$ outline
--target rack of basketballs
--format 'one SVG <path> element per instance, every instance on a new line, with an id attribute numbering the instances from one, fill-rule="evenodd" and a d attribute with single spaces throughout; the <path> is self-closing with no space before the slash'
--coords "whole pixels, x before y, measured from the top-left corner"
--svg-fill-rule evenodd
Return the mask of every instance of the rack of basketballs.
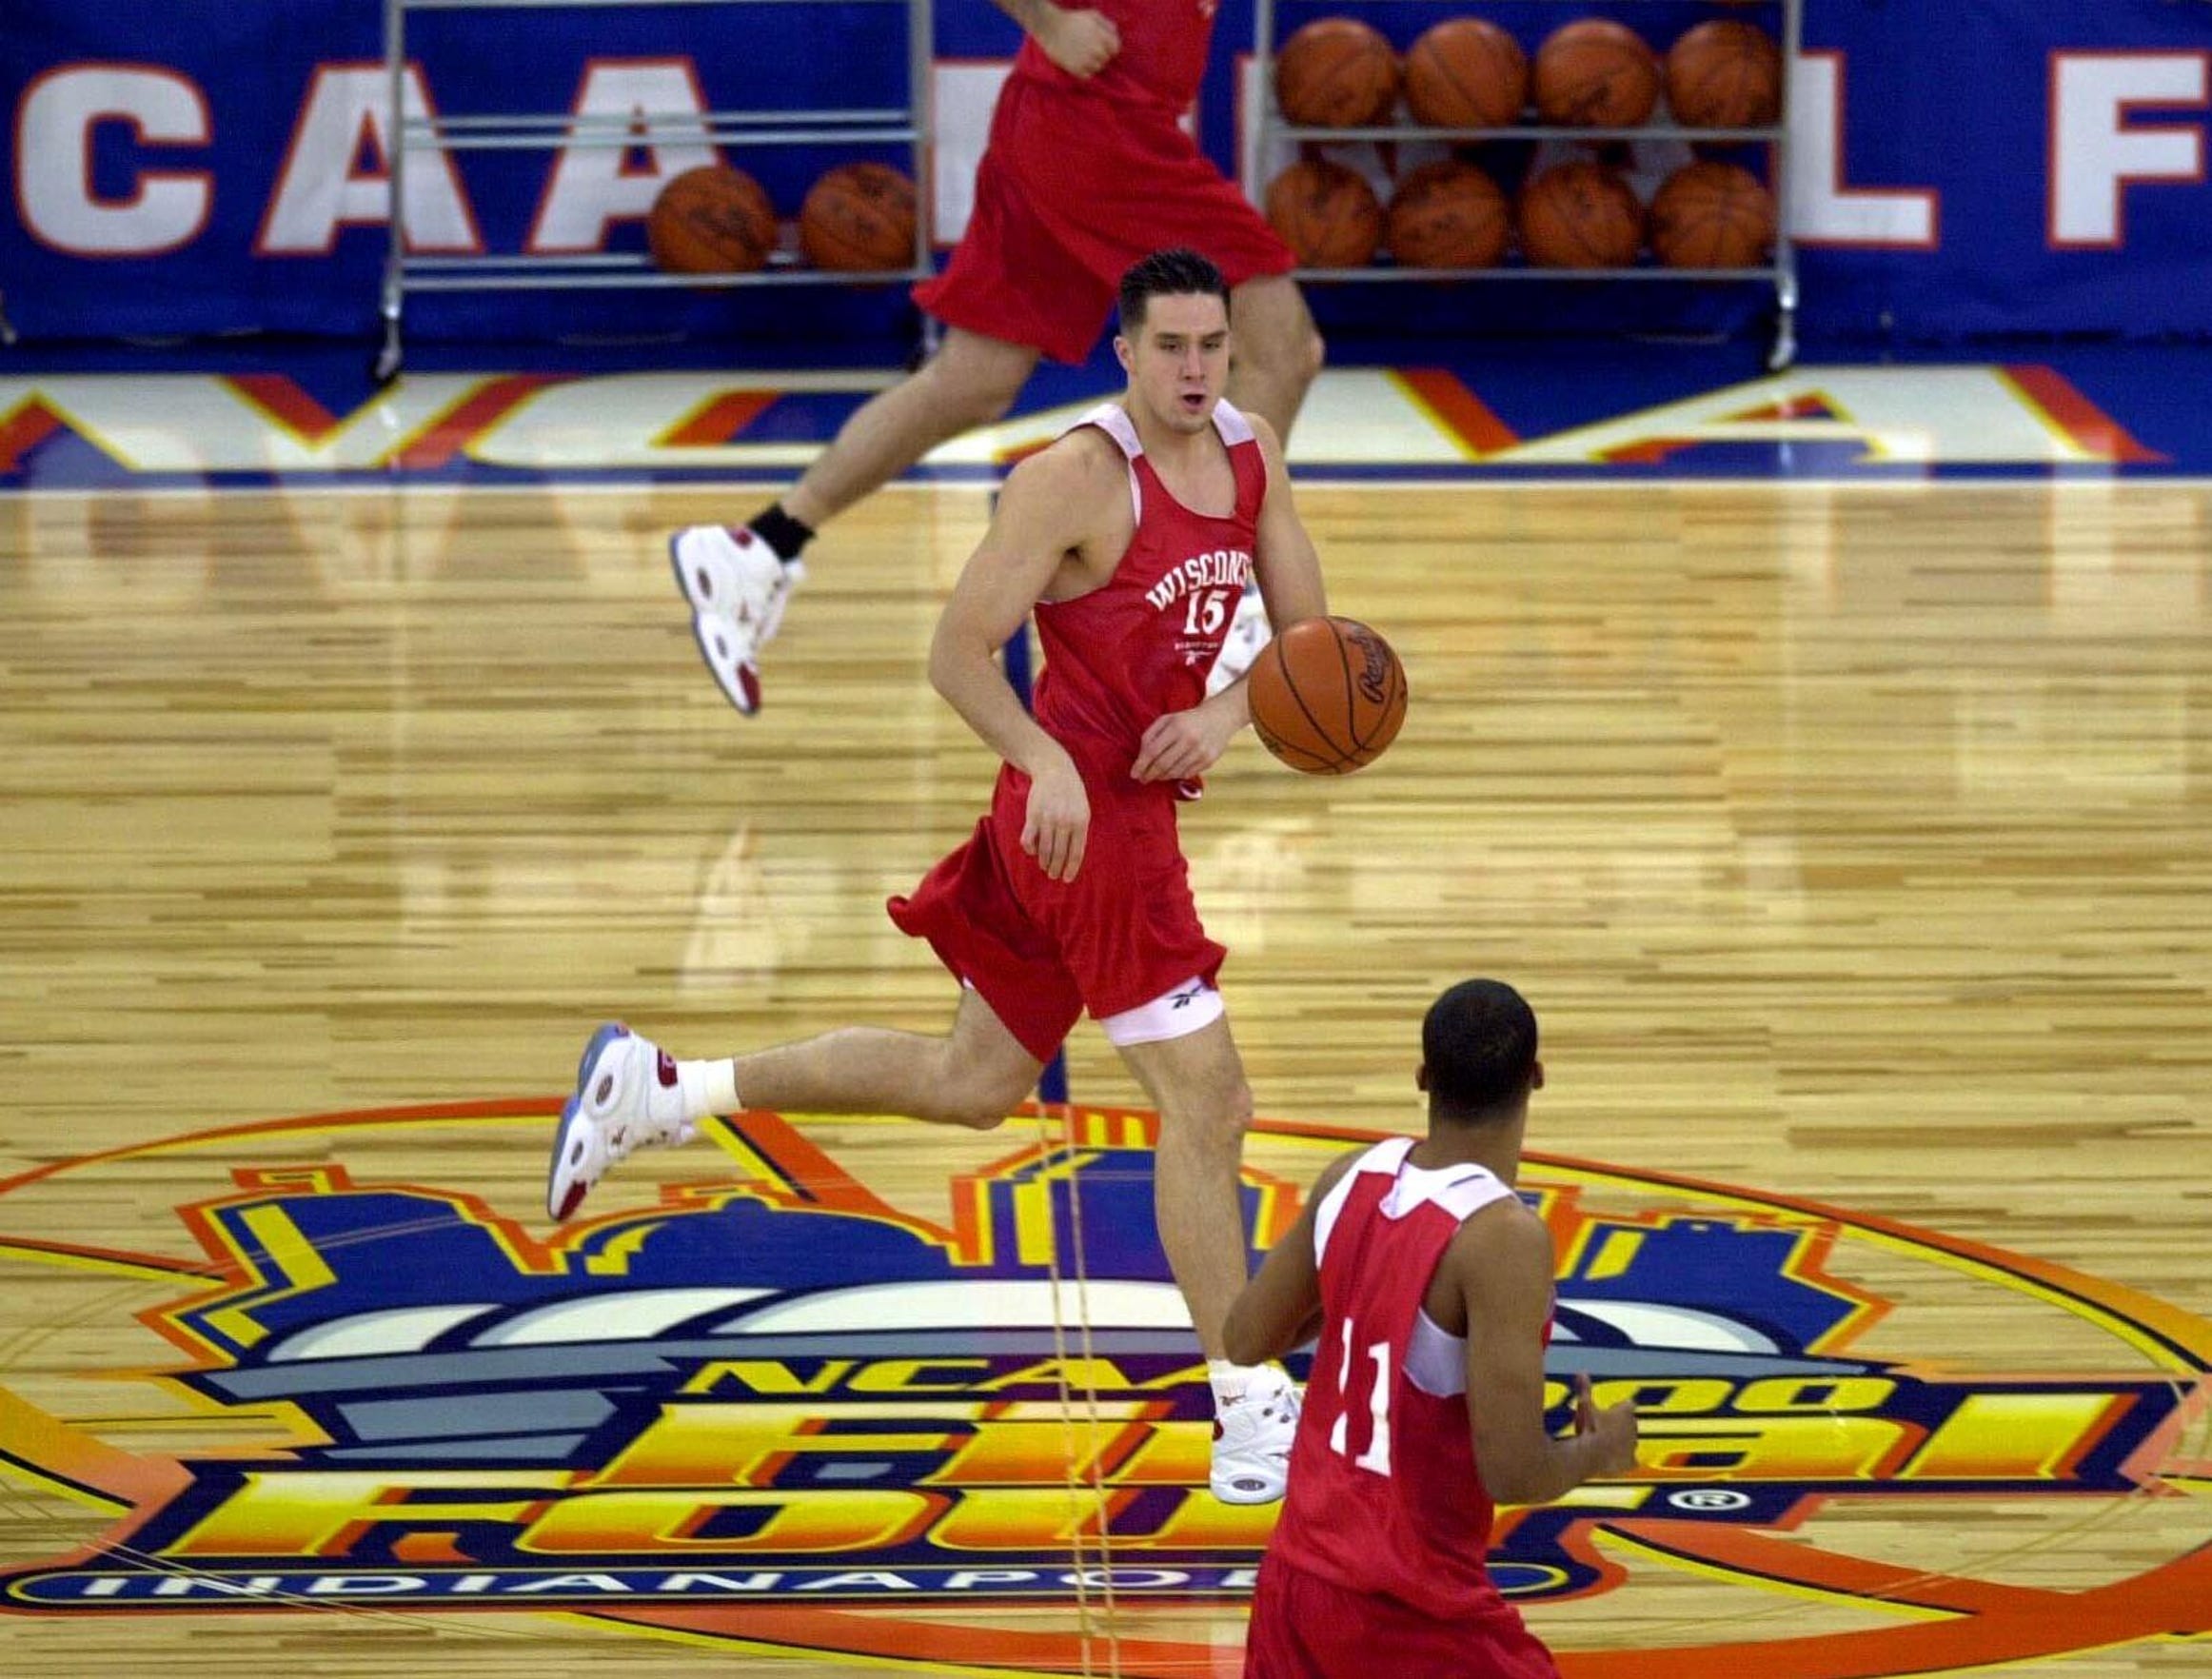
<path id="1" fill-rule="evenodd" d="M 918 214 L 914 176 L 890 163 L 848 154 L 860 150 L 904 154 L 918 170 L 932 143 L 928 84 L 932 49 L 931 0 L 816 0 L 899 24 L 884 59 L 899 84 L 888 104 L 833 109 L 779 107 L 590 114 L 507 112 L 410 114 L 403 106 L 403 67 L 420 55 L 425 43 L 410 39 L 410 15 L 573 7 L 584 0 L 385 0 L 388 132 L 395 134 L 381 309 L 385 335 L 373 369 L 382 382 L 402 365 L 405 298 L 421 291 L 677 287 L 707 289 L 911 281 L 930 273 L 928 227 Z M 424 253 L 408 247 L 399 226 L 405 170 L 429 154 L 488 148 L 558 151 L 642 147 L 732 149 L 758 162 L 782 148 L 781 157 L 839 159 L 808 171 L 785 163 L 773 172 L 786 192 L 782 211 L 755 174 L 725 160 L 700 164 L 667 179 L 648 207 L 645 251 Z M 654 4 L 656 0 L 592 0 L 606 11 Z M 753 0 L 691 0 L 697 4 L 751 5 Z M 847 31 L 866 26 L 845 17 Z"/>
<path id="2" fill-rule="evenodd" d="M 726 162 L 701 166 L 672 177 L 657 195 L 647 220 L 647 243 L 655 267 L 666 273 L 690 276 L 759 273 L 772 266 L 845 274 L 893 273 L 909 278 L 921 271 L 917 247 L 917 199 L 914 180 L 903 171 L 883 162 L 856 160 L 835 164 L 816 177 L 805 192 L 794 224 L 795 238 L 785 239 L 783 223 L 767 191 L 752 174 Z"/>
<path id="3" fill-rule="evenodd" d="M 1794 352 L 1795 267 L 1780 202 L 1787 176 L 1786 67 L 1800 45 L 1800 0 L 1714 0 L 1647 8 L 1669 25 L 1665 37 L 1609 15 L 1555 19 L 1562 0 L 1491 0 L 1482 15 L 1456 14 L 1427 25 L 1400 49 L 1375 23 L 1341 14 L 1306 20 L 1275 46 L 1276 10 L 1315 0 L 1257 0 L 1256 53 L 1267 87 L 1249 156 L 1255 176 L 1287 149 L 1294 152 L 1255 195 L 1311 279 L 1652 279 L 1771 283 L 1778 309 L 1771 364 L 1784 365 Z"/>

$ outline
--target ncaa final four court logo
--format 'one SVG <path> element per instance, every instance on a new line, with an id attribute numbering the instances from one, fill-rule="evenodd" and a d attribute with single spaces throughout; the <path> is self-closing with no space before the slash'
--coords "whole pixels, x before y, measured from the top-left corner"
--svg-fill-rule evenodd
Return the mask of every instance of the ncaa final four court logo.
<path id="1" fill-rule="evenodd" d="M 1103 1625 L 1126 1675 L 1234 1671 L 1234 1635 L 1275 1511 L 1224 1507 L 1206 1491 L 1211 1412 L 1203 1367 L 1152 1229 L 1152 1116 L 1087 1107 L 939 1146 L 904 1120 L 800 1125 L 759 1113 L 714 1124 L 708 1148 L 653 1156 L 602 1188 L 600 1215 L 553 1233 L 531 1214 L 552 1106 L 474 1104 L 311 1117 L 212 1131 L 54 1163 L 0 1183 L 0 1260 L 13 1326 L 0 1356 L 0 1468 L 14 1533 L 0 1606 L 37 1618 L 560 1611 L 621 1630 L 841 1659 L 1056 1673 L 1090 1670 Z M 2097 1278 L 1890 1220 L 1771 1194 L 1544 1155 L 1521 1186 L 1553 1229 L 1561 1263 L 1549 1397 L 1563 1427 L 1571 1379 L 1589 1373 L 1601 1403 L 1632 1397 L 1644 1433 L 1638 1471 L 1545 1508 L 1501 1511 L 1492 1564 L 1499 1588 L 1536 1617 L 1570 1679 L 1723 1672 L 1796 1679 L 1947 1671 L 2212 1633 L 2212 1323 Z M 1295 1218 L 1297 1189 L 1359 1134 L 1263 1120 L 1253 1131 L 1243 1202 L 1259 1249 Z"/>

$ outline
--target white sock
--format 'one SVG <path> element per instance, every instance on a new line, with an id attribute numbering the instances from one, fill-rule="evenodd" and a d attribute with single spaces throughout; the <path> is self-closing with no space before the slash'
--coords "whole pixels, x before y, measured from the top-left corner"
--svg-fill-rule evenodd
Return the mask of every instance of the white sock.
<path id="1" fill-rule="evenodd" d="M 695 1123 L 703 1118 L 741 1112 L 742 1107 L 737 1093 L 734 1057 L 709 1060 L 678 1060 L 677 1071 L 684 1119 Z"/>

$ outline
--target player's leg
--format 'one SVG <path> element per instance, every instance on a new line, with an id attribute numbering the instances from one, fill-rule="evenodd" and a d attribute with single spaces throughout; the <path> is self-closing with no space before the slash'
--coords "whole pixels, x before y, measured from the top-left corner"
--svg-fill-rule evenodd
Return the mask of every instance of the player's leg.
<path id="1" fill-rule="evenodd" d="M 1287 443 L 1303 400 L 1324 363 L 1325 346 L 1296 283 L 1286 275 L 1265 274 L 1245 281 L 1232 290 L 1234 358 L 1227 396 L 1234 406 L 1262 415 Z"/>
<path id="2" fill-rule="evenodd" d="M 1306 393 L 1321 368 L 1324 344 L 1296 284 L 1290 276 L 1296 258 L 1279 235 L 1174 120 L 1125 123 L 1103 154 L 1087 156 L 1076 166 L 1084 176 L 1060 201 L 1064 242 L 1098 271 L 1117 278 L 1127 265 L 1155 250 L 1180 246 L 1195 249 L 1216 265 L 1230 285 L 1234 349 L 1227 395 L 1233 405 L 1259 414 L 1287 442 Z"/>
<path id="3" fill-rule="evenodd" d="M 1155 1188 L 1155 1213 L 1163 1250 L 1191 1312 L 1200 1347 L 1210 1361 L 1223 1357 L 1223 1327 L 1231 1306 L 1248 1278 L 1249 1265 L 1239 1191 L 1242 1146 L 1252 1115 L 1252 1098 L 1225 1016 L 1195 1032 L 1157 1042 L 1123 1042 L 1116 1047 L 1160 1116 Z"/>
<path id="4" fill-rule="evenodd" d="M 741 1105 L 783 1112 L 894 1114 L 976 1129 L 994 1129 L 1033 1089 L 1043 1066 L 1021 1044 L 978 993 L 964 989 L 949 1036 L 932 1037 L 875 1028 L 847 1027 L 809 1039 L 734 1057 L 733 1077 Z"/>
<path id="5" fill-rule="evenodd" d="M 971 219 L 944 272 L 915 287 L 915 302 L 948 329 L 944 343 L 924 368 L 859 409 L 790 495 L 737 529 L 710 525 L 680 533 L 670 545 L 678 575 L 694 608 L 701 651 L 731 702 L 747 714 L 759 704 L 758 647 L 775 633 L 789 585 L 800 577 L 799 554 L 819 524 L 911 465 L 936 444 L 1005 413 L 1041 353 L 1079 362 L 1095 337 L 1111 293 L 1057 247 L 1033 207 L 1054 192 L 1048 167 L 1063 148 L 1032 136 L 1023 113 L 1037 102 L 1019 77 L 1003 88 L 977 178 Z M 688 563 L 697 555 L 730 562 L 732 582 L 752 593 L 712 590 L 713 578 Z M 1039 157 L 1047 160 L 1044 181 L 1033 179 Z"/>
<path id="6" fill-rule="evenodd" d="M 1228 1312 L 1248 1275 L 1249 1253 L 1240 1195 L 1240 1153 L 1252 1113 L 1251 1094 L 1216 991 L 1199 980 L 1101 1023 L 1160 1115 L 1155 1180 L 1155 1216 L 1163 1247 L 1191 1313 L 1214 1390 L 1217 1416 L 1209 1484 L 1218 1499 L 1242 1505 L 1282 1498 L 1299 1410 L 1298 1392 L 1279 1366 L 1250 1368 L 1231 1364 L 1223 1355 L 1223 1329 Z M 1175 1017 L 1193 1010 L 1211 1017 L 1195 1031 L 1179 1032 Z"/>
<path id="7" fill-rule="evenodd" d="M 858 1026 L 840 1029 L 809 1039 L 720 1060 L 681 1061 L 620 1025 L 602 1026 L 584 1049 L 576 1084 L 557 1129 L 548 1180 L 548 1211 L 557 1221 L 571 1216 L 604 1171 L 640 1148 L 690 1142 L 703 1118 L 754 1107 L 786 1112 L 893 1114 L 983 1130 L 997 1125 L 1034 1086 L 1042 1066 L 974 990 L 965 990 L 948 1035 L 936 1037 Z"/>
<path id="8" fill-rule="evenodd" d="M 760 705 L 759 650 L 779 629 L 790 590 L 805 576 L 800 551 L 822 523 L 903 472 L 939 444 L 1003 416 L 1015 400 L 1040 355 L 1033 346 L 954 326 L 933 357 L 917 372 L 871 399 L 853 414 L 792 491 L 741 526 L 699 525 L 679 530 L 668 543 L 673 570 L 690 606 L 699 651 L 725 696 L 741 714 L 751 715 Z"/>
<path id="9" fill-rule="evenodd" d="M 1040 357 L 1037 348 L 952 326 L 936 353 L 911 377 L 877 395 L 852 415 L 830 444 L 779 504 L 792 518 L 812 530 L 902 472 L 941 443 L 1000 419 L 1011 407 Z"/>

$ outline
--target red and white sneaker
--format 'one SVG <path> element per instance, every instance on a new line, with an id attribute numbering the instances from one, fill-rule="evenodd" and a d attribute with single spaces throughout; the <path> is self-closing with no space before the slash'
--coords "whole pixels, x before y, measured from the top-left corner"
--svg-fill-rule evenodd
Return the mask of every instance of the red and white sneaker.
<path id="1" fill-rule="evenodd" d="M 692 610 L 694 634 L 702 658 L 721 691 L 741 715 L 752 716 L 761 704 L 758 651 L 778 633 L 791 589 L 805 577 L 803 562 L 781 562 L 764 541 L 744 526 L 697 525 L 679 530 L 668 542 L 672 570 Z"/>
<path id="2" fill-rule="evenodd" d="M 1257 1505 L 1278 1501 L 1285 1495 L 1292 1447 L 1302 1408 L 1302 1393 L 1278 1368 L 1258 1374 L 1242 1398 L 1224 1404 L 1217 1401 L 1210 1476 L 1211 1491 L 1222 1502 L 1234 1505 Z"/>
<path id="3" fill-rule="evenodd" d="M 574 1093 L 564 1105 L 558 1125 L 548 1170 L 547 1210 L 556 1223 L 570 1218 L 604 1172 L 641 1147 L 681 1145 L 698 1136 L 697 1127 L 684 1117 L 675 1058 L 619 1023 L 601 1025 L 582 1054 Z"/>

